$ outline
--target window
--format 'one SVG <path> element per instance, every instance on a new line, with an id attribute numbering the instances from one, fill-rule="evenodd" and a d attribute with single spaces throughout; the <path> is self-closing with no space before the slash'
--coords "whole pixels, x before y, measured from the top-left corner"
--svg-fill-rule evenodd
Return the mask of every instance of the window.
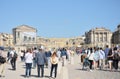
<path id="1" fill-rule="evenodd" d="M 32 41 L 35 41 L 35 38 L 33 37 Z"/>
<path id="2" fill-rule="evenodd" d="M 99 43 L 99 38 L 97 36 L 97 40 Z"/>
<path id="3" fill-rule="evenodd" d="M 18 38 L 20 38 L 20 32 L 17 33 Z"/>
<path id="4" fill-rule="evenodd" d="M 107 42 L 107 38 L 105 37 L 104 36 L 104 41 Z"/>
<path id="5" fill-rule="evenodd" d="M 27 36 L 24 36 L 24 41 L 27 41 Z"/>
<path id="6" fill-rule="evenodd" d="M 101 36 L 100 39 L 101 43 L 103 40 L 103 38 Z"/>
<path id="7" fill-rule="evenodd" d="M 30 36 L 28 40 L 31 41 L 31 37 Z"/>

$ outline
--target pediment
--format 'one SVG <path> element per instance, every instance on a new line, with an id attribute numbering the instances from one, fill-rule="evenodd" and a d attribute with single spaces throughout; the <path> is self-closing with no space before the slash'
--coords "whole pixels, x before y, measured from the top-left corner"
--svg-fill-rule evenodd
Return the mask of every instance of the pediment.
<path id="1" fill-rule="evenodd" d="M 96 28 L 95 31 L 111 31 L 105 28 Z"/>
<path id="2" fill-rule="evenodd" d="M 27 25 L 23 25 L 19 26 L 15 28 L 16 30 L 27 31 L 38 31 L 36 29 Z"/>

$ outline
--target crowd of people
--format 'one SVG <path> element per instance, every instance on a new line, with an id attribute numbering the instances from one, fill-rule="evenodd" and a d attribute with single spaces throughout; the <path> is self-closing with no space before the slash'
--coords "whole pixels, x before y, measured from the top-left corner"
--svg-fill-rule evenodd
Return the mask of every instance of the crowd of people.
<path id="1" fill-rule="evenodd" d="M 13 69 L 15 72 L 16 68 L 16 62 L 19 56 L 18 55 L 20 55 L 21 61 L 21 62 L 25 62 L 25 78 L 27 78 L 31 77 L 32 68 L 33 69 L 35 69 L 37 66 L 37 77 L 42 77 L 40 78 L 44 77 L 44 72 L 45 72 L 44 70 L 45 66 L 50 70 L 49 74 L 50 73 L 49 77 L 50 79 L 53 78 L 55 79 L 57 77 L 57 73 L 61 73 L 60 72 L 62 66 L 66 66 L 67 62 L 71 63 L 72 65 L 73 63 L 73 56 L 74 52 L 72 50 L 68 49 L 66 50 L 65 48 L 53 49 L 45 49 L 42 45 L 40 48 L 34 47 L 36 48 L 29 48 L 25 51 L 26 50 L 20 50 L 22 51 L 18 54 L 18 52 L 17 54 L 14 48 L 12 48 L 8 51 L 6 61 L 7 62 L 11 64 L 12 71 Z M 3 64 L 4 63 L 0 64 L 0 68 L 1 68 Z M 1 76 L 3 75 L 1 74 L 0 74 Z M 2 57 L 2 52 L 1 55 Z M 3 53 L 3 50 L 2 51 Z"/>
<path id="2" fill-rule="evenodd" d="M 90 71 L 100 69 L 100 70 L 103 69 L 104 70 L 105 69 L 109 69 L 111 71 L 117 71 L 118 69 L 118 65 L 120 58 L 120 49 L 117 47 L 113 47 L 109 48 L 108 44 L 104 50 L 102 48 L 96 47 L 92 48 L 84 49 L 84 51 L 82 51 L 81 59 L 83 63 L 83 69 L 85 69 L 85 67 L 89 66 Z"/>
<path id="3" fill-rule="evenodd" d="M 49 69 L 50 70 L 49 75 L 49 77 L 50 79 L 53 78 L 55 79 L 56 78 L 58 73 L 61 73 L 61 68 L 66 66 L 69 62 L 69 64 L 74 64 L 74 61 L 80 61 L 78 60 L 74 60 L 74 55 L 77 54 L 80 56 L 81 60 L 83 66 L 82 69 L 86 69 L 87 65 L 88 66 L 90 71 L 96 70 L 100 69 L 100 70 L 108 68 L 107 69 L 111 70 L 109 71 L 117 71 L 118 69 L 118 65 L 120 58 L 120 49 L 117 47 L 113 47 L 109 48 L 107 45 L 106 48 L 104 50 L 101 48 L 97 47 L 85 48 L 87 49 L 81 48 L 78 52 L 78 50 L 76 51 L 72 49 L 68 48 L 50 49 L 46 49 L 46 48 L 42 46 L 39 48 L 35 47 L 33 48 L 29 48 L 25 51 L 26 50 L 21 50 L 21 51 L 18 56 L 18 53 L 14 50 L 16 49 L 12 48 L 8 51 L 7 56 L 7 57 L 3 54 L 4 50 L 2 49 L 0 49 L 0 57 L 6 58 L 6 62 L 10 62 L 12 70 L 16 71 L 16 62 L 19 56 L 20 56 L 21 60 L 21 62 L 25 62 L 25 78 L 27 78 L 31 77 L 31 73 L 33 68 L 34 70 L 37 66 L 37 72 L 36 72 L 37 77 L 39 77 L 43 78 L 44 76 L 44 69 L 45 67 Z M 3 62 L 5 63 L 0 63 L 0 77 L 2 77 L 4 72 L 5 64 L 7 63 Z"/>

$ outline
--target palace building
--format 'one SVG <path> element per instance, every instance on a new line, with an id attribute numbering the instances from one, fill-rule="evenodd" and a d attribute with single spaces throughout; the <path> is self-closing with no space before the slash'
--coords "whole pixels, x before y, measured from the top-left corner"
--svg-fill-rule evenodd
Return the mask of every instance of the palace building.
<path id="1" fill-rule="evenodd" d="M 7 47 L 13 47 L 17 48 L 15 49 L 19 51 L 21 50 L 25 50 L 27 48 L 43 46 L 47 48 L 54 48 L 69 47 L 67 48 L 74 47 L 95 47 L 95 46 L 99 47 L 103 47 L 103 49 L 106 45 L 110 45 L 108 46 L 111 47 L 111 44 L 115 44 L 115 45 L 119 44 L 120 46 L 120 26 L 119 24 L 116 31 L 112 33 L 109 29 L 103 28 L 96 28 L 92 29 L 87 32 L 85 32 L 85 36 L 81 36 L 70 38 L 46 38 L 39 36 L 37 36 L 37 29 L 27 25 L 21 25 L 19 26 L 18 26 L 12 29 L 13 34 L 1 33 L 0 34 L 0 46 Z"/>
<path id="2" fill-rule="evenodd" d="M 20 26 L 19 26 L 15 28 L 13 28 L 13 32 L 14 42 L 12 42 L 16 45 L 25 45 L 36 44 L 36 36 L 37 38 L 36 33 L 37 35 L 37 30 L 34 28 L 27 25 L 22 25 Z"/>
<path id="3" fill-rule="evenodd" d="M 94 28 L 96 29 L 91 29 L 90 31 L 85 33 L 86 38 L 85 41 L 86 46 L 91 47 L 96 47 L 94 46 L 101 47 L 105 47 L 107 45 L 111 46 L 111 42 L 112 32 L 109 30 L 105 28 Z"/>

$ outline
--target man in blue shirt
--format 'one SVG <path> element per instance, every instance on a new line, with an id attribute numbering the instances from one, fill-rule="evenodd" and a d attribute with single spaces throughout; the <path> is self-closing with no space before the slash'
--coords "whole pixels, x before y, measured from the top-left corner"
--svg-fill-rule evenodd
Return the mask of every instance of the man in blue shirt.
<path id="1" fill-rule="evenodd" d="M 106 45 L 106 47 L 104 51 L 105 53 L 105 64 L 107 64 L 107 58 L 109 50 L 110 50 L 108 45 Z"/>

